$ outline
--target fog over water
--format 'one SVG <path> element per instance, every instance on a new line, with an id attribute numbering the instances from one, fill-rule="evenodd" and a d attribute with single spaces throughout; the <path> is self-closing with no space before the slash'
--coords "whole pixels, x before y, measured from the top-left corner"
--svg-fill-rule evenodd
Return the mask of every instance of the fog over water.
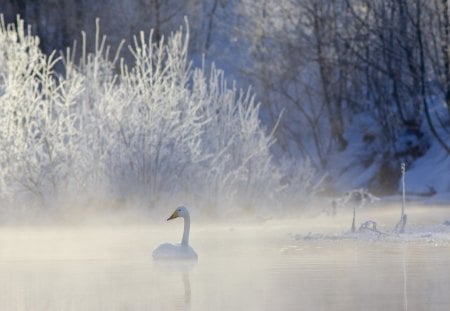
<path id="1" fill-rule="evenodd" d="M 47 225 L 4 225 L 0 230 L 0 310 L 447 310 L 450 305 L 450 265 L 450 234 L 439 223 L 450 217 L 448 209 L 426 208 L 409 209 L 409 230 L 402 236 L 388 235 L 379 238 L 347 235 L 351 220 L 349 212 L 335 218 L 292 215 L 266 217 L 246 216 L 227 219 L 202 218 L 193 212 L 190 243 L 199 255 L 198 263 L 153 262 L 151 251 L 163 242 L 180 242 L 183 221 L 149 218 L 134 222 L 121 223 L 117 220 L 106 223 Z M 359 223 L 366 219 L 378 217 L 380 231 L 388 232 L 398 217 L 398 209 L 380 207 L 361 213 Z"/>
<path id="2" fill-rule="evenodd" d="M 327 76 L 334 63 L 319 72 L 316 57 L 300 58 L 301 67 L 288 55 L 303 34 L 276 9 L 268 26 L 285 25 L 272 34 L 277 38 L 288 29 L 295 29 L 285 57 L 271 57 L 263 46 L 262 59 L 282 60 L 283 64 L 263 61 L 261 85 L 278 91 L 254 95 L 253 90 L 228 80 L 226 73 L 207 61 L 192 61 L 190 38 L 197 37 L 187 22 L 162 40 L 157 31 L 135 33 L 136 39 L 119 46 L 111 46 L 99 27 L 83 36 L 77 47 L 48 55 L 41 50 L 40 40 L 20 17 L 15 24 L 0 23 L 0 310 L 358 310 L 449 310 L 450 208 L 407 205 L 406 232 L 392 233 L 400 218 L 400 203 L 386 205 L 363 189 L 354 189 L 322 206 L 311 203 L 327 195 L 338 195 L 350 186 L 372 185 L 380 193 L 398 192 L 398 161 L 404 156 L 408 166 L 401 166 L 403 193 L 418 200 L 443 198 L 449 205 L 447 174 L 447 155 L 433 149 L 434 140 L 418 118 L 415 125 L 405 121 L 425 103 L 444 129 L 449 110 L 438 102 L 449 92 L 428 93 L 422 82 L 422 101 L 416 101 L 418 93 L 402 97 L 403 90 L 384 108 L 376 96 L 359 107 L 361 92 L 368 87 L 361 83 L 360 68 L 340 67 L 348 77 L 348 87 L 333 89 Z M 183 226 L 181 219 L 165 222 L 177 205 L 188 205 L 191 219 L 190 244 L 198 255 L 198 262 L 154 262 L 151 252 L 162 243 L 180 243 Z M 351 20 L 341 37 L 360 38 L 359 22 Z M 380 121 L 379 115 L 391 115 L 402 106 L 389 104 L 399 100 L 407 104 L 401 117 Z M 398 81 L 434 81 L 434 76 L 410 79 L 409 61 L 398 66 L 408 74 Z M 333 55 L 344 46 L 356 46 L 339 41 L 335 48 L 324 46 L 324 55 Z M 389 47 L 390 42 L 378 41 L 369 64 L 378 64 L 378 46 Z M 365 232 L 350 232 L 353 206 L 356 210 L 355 231 L 366 221 Z M 374 80 L 367 85 L 381 85 L 373 94 L 384 94 L 387 81 Z M 369 28 L 379 33 L 377 11 L 370 12 L 376 23 Z M 285 63 L 292 67 L 294 80 L 287 81 Z M 124 63 L 121 50 L 127 50 L 133 58 Z M 165 245 L 163 253 L 168 249 L 179 255 L 180 248 Z M 433 26 L 430 35 L 446 32 Z M 341 102 L 350 93 L 358 100 L 347 101 Z M 318 50 L 314 45 L 307 55 L 314 56 Z M 320 106 L 321 99 L 337 98 L 335 104 L 327 100 Z M 299 157 L 291 160 L 281 149 Z M 341 23 L 333 18 L 328 28 Z M 273 68 L 275 81 L 267 81 Z M 274 101 L 266 106 L 258 98 Z M 298 87 L 305 76 L 310 82 Z M 353 59 L 342 53 L 337 59 Z M 250 23 L 265 27 L 257 19 Z M 411 23 L 411 30 L 422 23 Z M 283 55 L 277 47 L 272 52 Z M 334 218 L 332 206 L 338 210 Z"/>

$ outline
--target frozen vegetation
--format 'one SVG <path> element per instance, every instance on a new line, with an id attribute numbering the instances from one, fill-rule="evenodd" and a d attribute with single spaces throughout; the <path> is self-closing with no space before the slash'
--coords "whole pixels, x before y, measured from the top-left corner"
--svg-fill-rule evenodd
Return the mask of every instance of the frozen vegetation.
<path id="1" fill-rule="evenodd" d="M 330 187 L 332 197 L 341 191 L 372 185 L 375 176 L 383 170 L 384 157 L 377 151 L 385 144 L 374 134 L 368 148 L 367 132 L 376 133 L 377 122 L 360 113 L 344 133 L 349 146 L 332 156 L 333 164 L 328 171 L 317 168 L 317 159 L 282 157 L 274 146 L 278 123 L 269 129 L 263 121 L 265 114 L 251 90 L 243 90 L 225 79 L 225 73 L 212 65 L 194 66 L 189 57 L 189 30 L 187 25 L 168 36 L 155 40 L 153 32 L 136 34 L 131 45 L 120 44 L 116 47 L 109 47 L 107 38 L 100 34 L 98 20 L 93 51 L 87 49 L 88 36 L 84 32 L 78 45 L 61 53 L 44 54 L 39 47 L 39 37 L 33 36 L 22 20 L 18 19 L 17 23 L 6 25 L 2 20 L 0 29 L 0 195 L 3 213 L 36 207 L 79 206 L 149 207 L 174 206 L 185 204 L 208 213 L 216 213 L 232 208 L 251 210 L 267 207 L 272 211 L 279 209 L 312 207 L 311 200 L 324 187 Z M 450 175 L 441 173 L 448 170 L 449 156 L 437 143 L 433 142 L 424 156 L 408 161 L 408 194 L 428 195 L 429 203 L 448 202 Z M 392 193 L 400 190 L 396 180 L 387 174 Z M 121 57 L 126 49 L 134 59 L 128 63 Z M 404 145 L 417 144 L 405 138 Z"/>
<path id="2" fill-rule="evenodd" d="M 314 191 L 314 173 L 308 162 L 278 165 L 274 162 L 269 149 L 274 141 L 272 130 L 264 127 L 259 118 L 259 106 L 250 90 L 241 90 L 225 80 L 223 72 L 214 67 L 193 68 L 188 58 L 189 31 L 186 27 L 153 44 L 152 34 L 139 33 L 128 48 L 134 58 L 132 65 L 126 65 L 121 58 L 121 45 L 113 52 L 97 29 L 95 51 L 87 52 L 85 42 L 81 42 L 81 56 L 69 49 L 60 57 L 56 52 L 48 56 L 39 49 L 39 38 L 31 35 L 21 19 L 15 25 L 0 24 L 0 195 L 3 207 L 28 203 L 51 206 L 55 202 L 70 202 L 76 204 L 87 204 L 94 201 L 118 202 L 123 205 L 130 201 L 152 207 L 158 206 L 163 202 L 183 202 L 214 210 L 222 205 L 231 206 L 238 203 L 245 208 L 254 208 L 262 204 L 274 206 L 290 193 L 293 199 L 304 200 Z M 56 66 L 62 66 L 63 70 L 55 71 Z"/>
<path id="3" fill-rule="evenodd" d="M 80 62 L 80 49 L 96 53 L 100 45 L 95 39 L 95 18 L 100 17 L 103 31 L 112 47 L 109 58 L 105 57 L 107 43 L 103 49 L 103 57 L 115 63 L 114 73 L 121 77 L 120 64 L 122 57 L 130 69 L 136 66 L 136 55 L 127 48 L 139 31 L 153 29 L 152 43 L 160 42 L 163 37 L 167 38 L 183 24 L 183 17 L 187 15 L 190 21 L 188 59 L 192 61 L 191 73 L 202 66 L 209 80 L 212 62 L 225 71 L 221 74 L 229 81 L 236 80 L 236 85 L 229 83 L 228 88 L 245 89 L 251 84 L 257 102 L 260 119 L 272 143 L 271 150 L 279 163 L 283 157 L 300 165 L 307 160 L 321 176 L 327 174 L 325 185 L 330 192 L 341 192 L 364 187 L 377 194 L 394 194 L 399 192 L 399 164 L 405 162 L 411 175 L 409 195 L 429 196 L 431 200 L 448 201 L 450 180 L 440 172 L 449 172 L 450 132 L 450 64 L 448 51 L 450 22 L 448 1 L 370 0 L 285 0 L 256 3 L 252 0 L 223 1 L 215 0 L 120 1 L 96 0 L 60 0 L 56 6 L 53 0 L 31 1 L 4 0 L 0 7 L 8 23 L 16 22 L 18 13 L 39 37 L 41 51 L 48 55 L 54 50 L 65 50 L 77 40 L 76 57 L 71 60 L 79 71 L 85 62 Z M 116 60 L 114 54 L 122 39 L 126 40 Z M 64 64 L 59 60 L 53 68 L 64 73 Z M 282 167 L 288 166 L 289 173 L 293 170 L 291 165 L 275 163 Z M 188 80 L 190 92 L 193 81 L 191 74 Z"/>

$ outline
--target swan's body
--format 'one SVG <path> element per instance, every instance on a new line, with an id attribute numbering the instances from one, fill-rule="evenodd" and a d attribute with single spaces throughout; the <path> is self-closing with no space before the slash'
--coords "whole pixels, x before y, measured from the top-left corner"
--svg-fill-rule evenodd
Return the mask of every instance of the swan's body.
<path id="1" fill-rule="evenodd" d="M 190 218 L 189 212 L 186 207 L 178 207 L 174 212 L 167 220 L 170 220 L 175 218 L 180 217 L 184 218 L 184 229 L 181 244 L 174 244 L 166 243 L 162 244 L 152 252 L 154 260 L 197 260 L 198 257 L 195 251 L 189 245 Z"/>
<path id="2" fill-rule="evenodd" d="M 189 245 L 175 244 L 165 243 L 156 248 L 153 252 L 153 258 L 156 260 L 196 260 L 198 257 L 195 251 Z"/>

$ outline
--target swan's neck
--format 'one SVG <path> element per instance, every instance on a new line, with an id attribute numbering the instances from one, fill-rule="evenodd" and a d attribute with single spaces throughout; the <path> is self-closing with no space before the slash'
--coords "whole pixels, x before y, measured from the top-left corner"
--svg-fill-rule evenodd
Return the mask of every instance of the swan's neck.
<path id="1" fill-rule="evenodd" d="M 183 217 L 184 219 L 184 229 L 181 244 L 185 246 L 189 245 L 188 244 L 189 239 L 190 223 L 190 217 L 191 216 L 187 215 Z"/>

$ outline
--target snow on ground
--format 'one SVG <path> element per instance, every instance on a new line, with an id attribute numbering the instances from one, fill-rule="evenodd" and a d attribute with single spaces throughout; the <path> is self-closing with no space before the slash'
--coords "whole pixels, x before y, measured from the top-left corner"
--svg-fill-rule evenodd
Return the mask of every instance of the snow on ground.
<path id="1" fill-rule="evenodd" d="M 432 192 L 436 192 L 437 199 L 441 201 L 445 199 L 450 203 L 450 156 L 436 143 L 434 143 L 426 154 L 422 157 L 417 159 L 410 168 L 407 168 L 406 181 L 406 187 L 408 192 L 420 194 L 424 194 Z"/>
<path id="2" fill-rule="evenodd" d="M 450 243 L 450 225 L 439 224 L 437 225 L 416 225 L 406 229 L 404 233 L 398 233 L 391 231 L 384 232 L 380 230 L 380 232 L 375 232 L 370 230 L 366 230 L 355 232 L 345 231 L 340 233 L 328 234 L 314 233 L 310 232 L 305 235 L 300 234 L 290 235 L 296 241 L 320 241 L 324 240 L 335 241 L 347 240 L 362 241 L 398 242 L 414 242 L 445 243 Z"/>
<path id="3" fill-rule="evenodd" d="M 450 205 L 433 205 L 419 204 L 408 201 L 405 207 L 405 213 L 408 219 L 403 233 L 399 233 L 394 230 L 400 218 L 401 210 L 401 200 L 391 198 L 388 202 L 383 199 L 378 203 L 361 208 L 356 208 L 356 217 L 355 222 L 356 232 L 351 232 L 351 227 L 353 215 L 353 207 L 349 206 L 344 206 L 337 209 L 337 215 L 334 217 L 323 214 L 309 217 L 303 221 L 296 231 L 289 233 L 288 236 L 294 244 L 299 244 L 307 242 L 326 241 L 384 242 L 405 243 L 411 242 L 443 244 L 450 244 Z M 366 227 L 361 229 L 362 224 L 367 222 Z M 373 229 L 373 222 L 377 224 Z"/>
<path id="4" fill-rule="evenodd" d="M 387 151 L 386 142 L 382 140 L 382 130 L 370 116 L 363 114 L 355 117 L 352 124 L 346 131 L 345 136 L 349 144 L 345 150 L 334 155 L 331 162 L 332 166 L 329 173 L 333 177 L 335 189 L 341 193 L 352 189 L 377 187 L 376 178 L 380 179 L 379 172 L 383 165 L 386 155 L 382 153 Z M 429 147 L 423 156 L 415 159 L 409 164 L 407 160 L 406 175 L 406 192 L 408 196 L 418 196 L 414 199 L 425 204 L 450 204 L 450 155 L 441 147 L 425 124 L 422 130 L 424 137 L 423 141 L 414 140 L 414 135 L 404 135 L 399 138 L 396 150 L 406 150 L 408 145 L 416 146 L 425 143 L 429 143 Z M 440 128 L 439 133 L 446 141 L 450 141 L 450 133 Z M 397 180 L 397 189 L 391 189 L 400 195 L 402 189 L 401 180 Z M 400 174 L 400 163 L 398 168 Z"/>

